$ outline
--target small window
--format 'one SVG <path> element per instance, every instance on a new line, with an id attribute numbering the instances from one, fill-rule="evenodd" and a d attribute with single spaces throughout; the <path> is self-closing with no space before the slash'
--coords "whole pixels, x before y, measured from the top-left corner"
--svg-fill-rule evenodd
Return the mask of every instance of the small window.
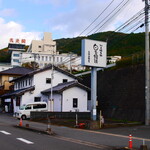
<path id="1" fill-rule="evenodd" d="M 63 79 L 63 83 L 68 82 L 68 79 Z"/>
<path id="2" fill-rule="evenodd" d="M 40 102 L 41 101 L 41 97 L 34 97 L 34 102 Z"/>
<path id="3" fill-rule="evenodd" d="M 51 78 L 46 78 L 46 83 L 51 84 Z"/>
<path id="4" fill-rule="evenodd" d="M 78 99 L 77 98 L 73 98 L 73 108 L 77 108 L 78 106 Z"/>
<path id="5" fill-rule="evenodd" d="M 19 63 L 19 59 L 13 59 L 13 62 L 15 62 Z"/>
<path id="6" fill-rule="evenodd" d="M 19 54 L 13 54 L 14 57 L 19 57 Z"/>
<path id="7" fill-rule="evenodd" d="M 43 46 L 40 45 L 37 47 L 41 48 Z"/>

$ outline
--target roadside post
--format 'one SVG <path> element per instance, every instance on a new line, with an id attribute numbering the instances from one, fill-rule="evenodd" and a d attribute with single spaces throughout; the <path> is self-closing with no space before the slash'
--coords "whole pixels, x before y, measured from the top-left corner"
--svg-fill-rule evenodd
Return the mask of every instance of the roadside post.
<path id="1" fill-rule="evenodd" d="M 132 149 L 132 144 L 133 146 L 132 141 L 132 135 L 130 133 L 129 138 L 129 148 Z"/>
<path id="2" fill-rule="evenodd" d="M 102 68 L 106 67 L 107 61 L 106 54 L 107 56 L 107 49 L 106 51 L 107 43 L 105 42 L 99 41 L 87 39 L 83 39 L 82 42 L 82 55 L 81 64 L 84 66 L 90 66 L 91 68 L 91 118 L 94 122 L 97 118 L 96 102 L 97 98 L 97 67 Z"/>

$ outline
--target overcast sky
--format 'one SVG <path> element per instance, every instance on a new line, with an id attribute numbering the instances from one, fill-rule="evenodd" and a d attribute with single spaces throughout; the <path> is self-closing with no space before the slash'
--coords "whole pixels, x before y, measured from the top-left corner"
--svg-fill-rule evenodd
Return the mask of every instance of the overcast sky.
<path id="1" fill-rule="evenodd" d="M 91 28 L 81 35 L 85 35 L 92 30 L 95 25 L 96 25 L 108 15 L 122 0 L 113 0 L 115 1 L 109 0 L 0 0 L 0 49 L 8 46 L 9 39 L 12 38 L 26 39 L 27 44 L 30 44 L 31 40 L 36 39 L 41 39 L 43 36 L 43 32 L 51 32 L 54 39 L 66 38 L 70 37 L 70 38 L 78 36 L 105 8 L 112 2 L 109 8 L 105 12 L 95 23 Z M 130 0 L 129 1 L 127 6 L 116 15 L 104 26 L 97 32 L 100 32 L 114 30 L 121 24 L 123 23 L 143 8 L 144 8 L 144 2 L 141 0 Z M 142 28 L 140 32 L 145 32 Z M 94 32 L 90 32 L 91 35 Z M 129 0 L 125 0 L 124 1 L 125 2 Z"/>

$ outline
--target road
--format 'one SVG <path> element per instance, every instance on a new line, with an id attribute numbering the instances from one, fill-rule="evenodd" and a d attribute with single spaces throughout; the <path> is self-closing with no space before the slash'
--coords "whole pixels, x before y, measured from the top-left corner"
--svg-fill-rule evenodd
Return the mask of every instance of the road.
<path id="1" fill-rule="evenodd" d="M 115 148 L 116 147 L 127 147 L 128 145 L 128 134 L 132 133 L 134 137 L 133 142 L 133 147 L 137 149 L 139 149 L 139 148 L 142 143 L 142 139 L 145 139 L 146 144 L 150 149 L 150 127 L 145 126 L 141 126 L 129 128 L 123 128 L 105 129 L 98 131 L 91 131 L 74 129 L 65 127 L 55 126 L 51 126 L 52 130 L 57 134 L 53 136 L 48 135 L 21 129 L 14 127 L 14 125 L 18 124 L 18 120 L 10 116 L 2 114 L 0 114 L 0 146 L 2 150 L 13 150 L 11 149 L 20 150 L 31 150 L 29 149 L 36 150 L 78 150 L 86 150 L 84 149 L 91 150 L 101 149 L 104 150 L 110 150 Z M 28 121 L 24 121 L 29 124 L 40 128 L 46 129 L 46 125 L 44 124 L 35 123 Z"/>

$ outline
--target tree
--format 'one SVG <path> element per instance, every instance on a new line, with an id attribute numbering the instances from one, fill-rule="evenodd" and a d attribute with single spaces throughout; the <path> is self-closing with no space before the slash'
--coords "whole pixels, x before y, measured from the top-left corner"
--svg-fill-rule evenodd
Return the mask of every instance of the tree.
<path id="1" fill-rule="evenodd" d="M 31 68 L 35 70 L 39 68 L 39 64 L 37 62 L 31 61 L 33 62 L 27 62 L 23 64 L 22 65 L 22 66 L 27 68 Z"/>

